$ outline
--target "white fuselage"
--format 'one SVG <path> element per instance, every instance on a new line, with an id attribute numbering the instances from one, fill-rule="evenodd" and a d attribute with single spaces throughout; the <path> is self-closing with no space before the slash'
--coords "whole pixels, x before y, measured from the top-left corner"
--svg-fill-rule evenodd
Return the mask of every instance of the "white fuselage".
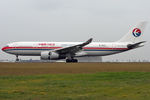
<path id="1" fill-rule="evenodd" d="M 14 54 L 14 55 L 31 56 L 41 56 L 41 52 L 44 51 L 53 51 L 53 50 L 62 48 L 71 46 L 79 44 L 81 44 L 81 42 L 14 42 L 9 44 L 3 48 L 1 49 L 7 53 Z M 93 42 L 88 45 L 84 47 L 83 48 L 82 50 L 75 54 L 77 55 L 74 56 L 102 56 L 109 55 L 122 52 L 128 50 L 127 45 L 128 44 L 130 43 L 111 42 L 109 43 L 110 42 L 103 43 L 97 42 Z"/>

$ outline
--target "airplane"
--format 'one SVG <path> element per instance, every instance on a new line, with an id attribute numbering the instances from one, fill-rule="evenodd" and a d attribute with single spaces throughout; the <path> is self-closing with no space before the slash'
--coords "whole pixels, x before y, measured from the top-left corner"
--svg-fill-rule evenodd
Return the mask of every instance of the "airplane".
<path id="1" fill-rule="evenodd" d="M 15 42 L 8 44 L 4 47 L 1 50 L 7 53 L 12 54 L 16 56 L 16 61 L 20 61 L 19 60 L 18 56 L 40 56 L 41 60 L 53 60 L 66 59 L 66 61 L 67 63 L 72 62 L 78 62 L 78 60 L 74 58 L 76 58 L 76 57 L 95 56 L 105 56 L 119 53 L 134 49 L 140 47 L 144 46 L 144 42 L 147 42 L 141 40 L 143 36 L 143 32 L 146 25 L 146 23 L 145 21 L 141 21 L 131 28 L 127 34 L 119 40 L 114 42 L 92 42 L 93 39 L 91 38 L 85 42 Z"/>

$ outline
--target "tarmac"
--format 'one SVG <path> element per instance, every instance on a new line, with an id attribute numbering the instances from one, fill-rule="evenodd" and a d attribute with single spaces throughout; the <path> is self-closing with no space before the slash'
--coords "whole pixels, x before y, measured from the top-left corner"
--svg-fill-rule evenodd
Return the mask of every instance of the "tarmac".
<path id="1" fill-rule="evenodd" d="M 0 63 L 0 75 L 31 75 L 48 74 L 70 74 L 85 73 L 89 73 L 106 72 L 150 72 L 150 63 L 12 63 L 7 62 L 3 63 Z"/>

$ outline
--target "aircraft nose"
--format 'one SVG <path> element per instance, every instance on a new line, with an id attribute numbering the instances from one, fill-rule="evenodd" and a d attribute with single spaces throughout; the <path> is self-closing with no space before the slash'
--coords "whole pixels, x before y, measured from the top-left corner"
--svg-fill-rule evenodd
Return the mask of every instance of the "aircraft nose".
<path id="1" fill-rule="evenodd" d="M 4 47 L 0 50 L 5 51 L 5 47 Z"/>
<path id="2" fill-rule="evenodd" d="M 0 50 L 5 51 L 6 51 L 6 49 L 8 48 L 4 47 Z"/>

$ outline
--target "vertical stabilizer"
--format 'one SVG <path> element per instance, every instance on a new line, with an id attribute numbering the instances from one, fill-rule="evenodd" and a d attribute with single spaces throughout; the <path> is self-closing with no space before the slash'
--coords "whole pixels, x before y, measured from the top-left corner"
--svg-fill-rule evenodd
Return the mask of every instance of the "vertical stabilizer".
<path id="1" fill-rule="evenodd" d="M 138 25 L 133 26 L 125 36 L 118 41 L 119 42 L 131 42 L 136 43 L 142 41 L 143 33 L 144 33 L 144 29 L 147 23 L 146 21 L 142 21 L 138 23 L 136 24 Z"/>

